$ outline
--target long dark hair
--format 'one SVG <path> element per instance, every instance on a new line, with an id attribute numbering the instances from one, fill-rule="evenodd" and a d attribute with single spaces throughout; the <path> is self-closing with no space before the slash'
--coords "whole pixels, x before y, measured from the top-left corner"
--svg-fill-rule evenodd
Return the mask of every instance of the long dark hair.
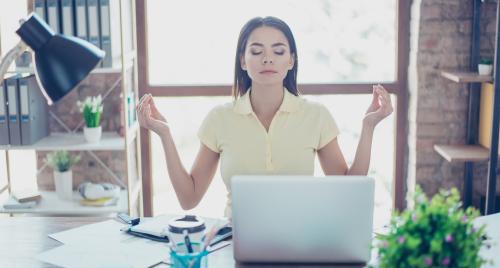
<path id="1" fill-rule="evenodd" d="M 235 69 L 234 82 L 232 92 L 233 97 L 236 99 L 240 96 L 244 95 L 251 85 L 251 79 L 246 71 L 241 68 L 241 56 L 244 55 L 245 49 L 250 35 L 256 28 L 264 26 L 269 26 L 281 31 L 287 39 L 290 47 L 290 52 L 294 59 L 294 64 L 293 69 L 289 70 L 283 82 L 283 86 L 287 88 L 289 92 L 297 96 L 299 95 L 297 84 L 297 80 L 298 60 L 296 44 L 291 30 L 287 24 L 279 18 L 269 16 L 267 17 L 255 17 L 246 23 L 241 30 L 238 40 L 235 61 Z"/>

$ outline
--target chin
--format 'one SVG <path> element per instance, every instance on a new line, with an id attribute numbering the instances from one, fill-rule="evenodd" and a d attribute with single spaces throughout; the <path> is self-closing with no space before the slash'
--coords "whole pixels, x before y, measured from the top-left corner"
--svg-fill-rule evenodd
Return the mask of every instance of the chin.
<path id="1" fill-rule="evenodd" d="M 252 79 L 253 83 L 261 85 L 268 86 L 283 85 L 283 82 L 284 78 L 282 79 L 277 78 L 279 79 L 273 78 L 275 79 Z"/>

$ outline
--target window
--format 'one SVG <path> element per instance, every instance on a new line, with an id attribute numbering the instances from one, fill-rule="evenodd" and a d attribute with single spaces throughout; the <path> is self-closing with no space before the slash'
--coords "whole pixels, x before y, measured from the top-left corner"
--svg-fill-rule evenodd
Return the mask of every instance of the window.
<path id="1" fill-rule="evenodd" d="M 371 92 L 371 84 L 382 83 L 392 94 L 395 113 L 377 127 L 374 138 L 371 173 L 377 180 L 377 194 L 381 186 L 393 194 L 387 198 L 378 196 L 376 202 L 384 202 L 384 208 L 395 206 L 400 209 L 404 208 L 404 176 L 406 133 L 406 69 L 408 58 L 408 32 L 410 7 L 407 1 L 387 0 L 376 1 L 362 0 L 358 1 L 340 0 L 307 1 L 293 0 L 266 1 L 262 0 L 248 1 L 217 0 L 198 2 L 190 1 L 176 2 L 170 1 L 151 0 L 137 2 L 138 16 L 138 55 L 148 55 L 139 59 L 139 79 L 141 94 L 152 93 L 166 115 L 177 124 L 175 128 L 182 128 L 185 134 L 177 134 L 176 142 L 185 167 L 189 170 L 199 146 L 196 132 L 206 112 L 218 103 L 230 101 L 229 95 L 234 73 L 234 61 L 237 39 L 241 28 L 246 21 L 255 16 L 277 16 L 290 25 L 298 46 L 299 66 L 298 79 L 299 87 L 306 97 L 323 103 L 328 107 L 336 107 L 331 111 L 338 123 L 345 122 L 361 123 L 361 117 L 353 113 L 363 113 L 368 106 Z M 145 187 L 152 187 L 156 198 L 154 214 L 181 211 L 167 175 L 159 140 L 154 134 L 151 139 L 143 138 L 141 145 L 153 148 L 149 154 L 154 170 L 146 170 L 144 174 Z M 203 202 L 225 203 L 224 188 L 216 176 L 202 203 L 193 212 L 202 215 L 220 216 L 224 209 Z M 360 132 L 361 125 L 348 124 L 343 126 L 340 141 L 342 150 L 348 162 L 353 160 Z M 352 105 L 348 108 L 335 108 L 347 101 Z M 145 204 L 153 206 L 153 197 L 146 197 Z M 178 111 L 175 106 L 184 111 L 189 108 L 189 114 Z M 318 165 L 316 171 L 322 172 Z"/>
<path id="2" fill-rule="evenodd" d="M 241 28 L 251 17 L 272 15 L 282 19 L 289 24 L 295 37 L 298 48 L 299 64 L 299 83 L 311 84 L 322 83 L 355 83 L 375 81 L 394 81 L 396 65 L 396 12 L 395 0 L 373 1 L 369 0 L 353 1 L 348 0 L 314 1 L 289 0 L 271 1 L 260 0 L 250 1 L 219 0 L 213 1 L 168 1 L 152 0 L 147 3 L 149 82 L 153 85 L 183 85 L 232 84 L 237 39 Z"/>
<path id="3" fill-rule="evenodd" d="M 199 125 L 208 112 L 215 106 L 230 101 L 230 97 L 159 97 L 154 100 L 161 112 L 169 122 L 177 149 L 184 167 L 189 171 L 195 159 L 200 143 L 196 135 Z M 376 180 L 375 207 L 375 226 L 380 227 L 387 223 L 390 215 L 392 202 L 391 196 L 393 176 L 393 160 L 394 142 L 393 114 L 391 116 L 379 124 L 375 132 L 372 150 L 371 166 L 369 175 Z M 320 96 L 309 95 L 304 97 L 309 100 L 319 102 L 327 106 L 335 119 L 340 129 L 339 144 L 349 166 L 352 164 L 359 139 L 362 119 L 364 115 L 364 108 L 368 106 L 372 97 L 368 95 L 338 95 Z M 180 206 L 168 175 L 161 141 L 157 135 L 152 135 L 152 154 L 154 194 L 154 213 L 158 215 L 167 213 L 180 214 L 185 213 Z M 207 192 L 198 206 L 188 213 L 210 217 L 222 217 L 226 203 L 226 190 L 218 169 Z M 323 176 L 323 171 L 316 157 L 315 176 Z"/>

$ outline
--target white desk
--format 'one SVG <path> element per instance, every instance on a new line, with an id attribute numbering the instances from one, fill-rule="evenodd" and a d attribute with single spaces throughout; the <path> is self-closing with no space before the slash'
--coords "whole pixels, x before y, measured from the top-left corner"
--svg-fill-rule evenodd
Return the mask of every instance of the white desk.
<path id="1" fill-rule="evenodd" d="M 11 217 L 7 218 L 0 218 L 0 267 L 51 267 L 50 265 L 41 262 L 34 258 L 36 255 L 47 250 L 60 246 L 60 243 L 48 237 L 48 234 L 55 233 L 88 224 L 108 220 L 108 218 L 74 217 Z M 236 263 L 233 258 L 233 248 L 229 246 L 211 254 L 209 257 L 209 267 L 215 267 L 219 268 L 230 267 L 247 267 L 251 268 L 262 267 L 299 267 L 303 268 L 308 267 L 362 267 L 358 265 L 332 265 L 328 266 L 300 265 L 291 265 L 257 264 L 247 265 Z M 487 234 L 499 244 L 488 251 L 481 252 L 485 256 L 493 258 L 497 265 L 484 267 L 500 267 L 500 213 L 479 218 L 475 221 L 479 224 L 487 223 Z M 155 267 L 170 267 L 166 265 L 159 265 Z"/>

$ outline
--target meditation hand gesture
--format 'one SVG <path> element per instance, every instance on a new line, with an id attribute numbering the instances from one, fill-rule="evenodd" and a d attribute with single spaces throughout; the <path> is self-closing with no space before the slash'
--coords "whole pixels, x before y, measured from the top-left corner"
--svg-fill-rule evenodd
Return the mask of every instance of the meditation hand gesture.
<path id="1" fill-rule="evenodd" d="M 143 127 L 152 131 L 158 134 L 160 134 L 163 130 L 168 129 L 168 123 L 164 116 L 159 112 L 155 104 L 151 94 L 144 94 L 141 98 L 137 107 L 137 112 L 139 124 Z"/>
<path id="2" fill-rule="evenodd" d="M 372 102 L 366 112 L 363 120 L 363 124 L 365 124 L 370 127 L 374 127 L 382 120 L 393 112 L 393 109 L 390 96 L 386 89 L 380 85 L 373 85 L 373 97 Z"/>

